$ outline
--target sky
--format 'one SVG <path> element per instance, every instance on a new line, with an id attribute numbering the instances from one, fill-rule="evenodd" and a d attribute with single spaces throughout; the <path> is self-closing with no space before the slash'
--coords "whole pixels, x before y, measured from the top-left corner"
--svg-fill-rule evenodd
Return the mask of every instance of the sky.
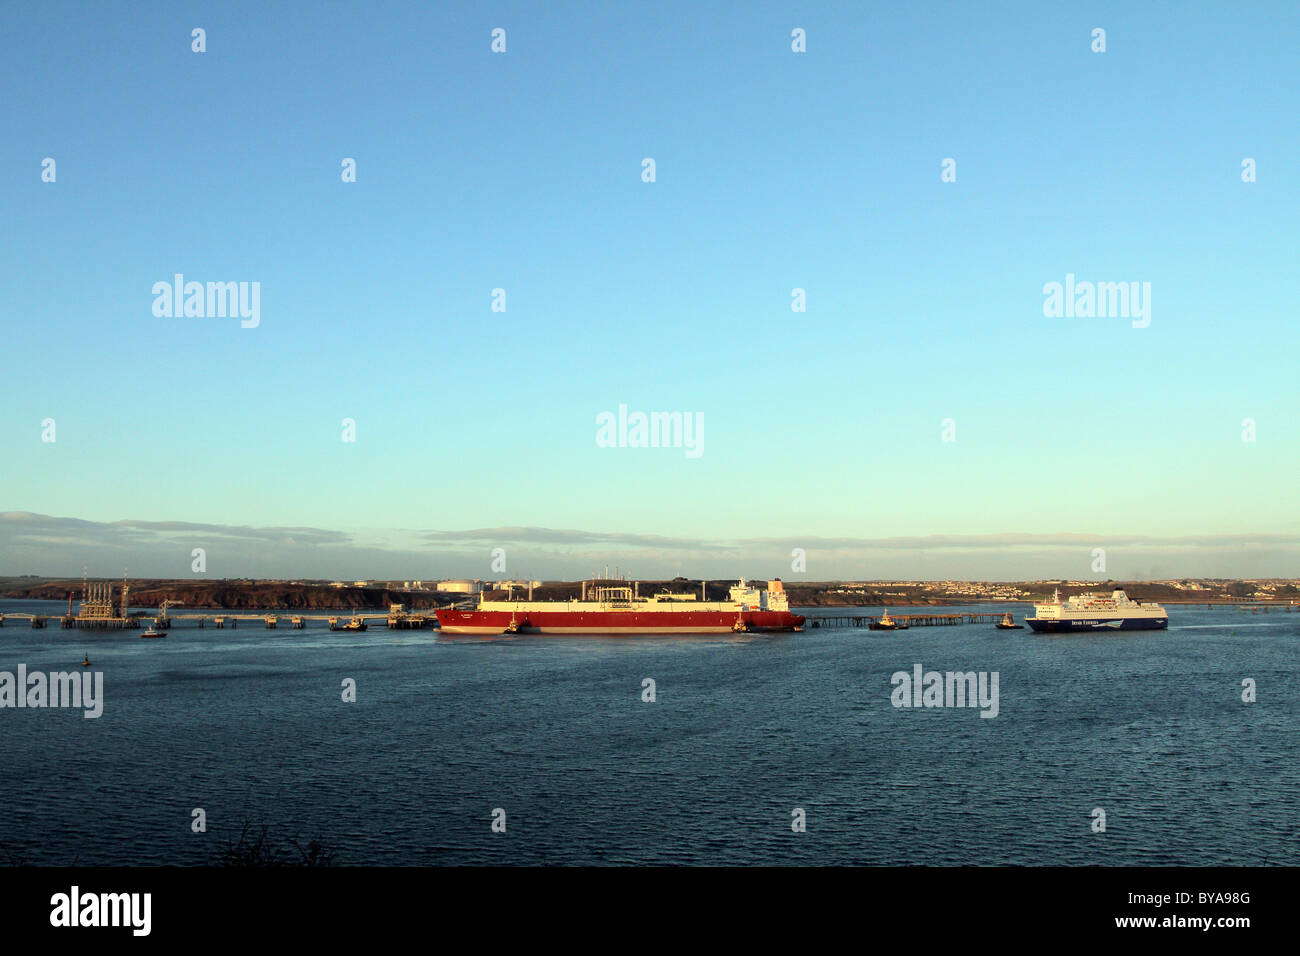
<path id="1" fill-rule="evenodd" d="M 126 6 L 52 2 L 0 6 L 0 345 L 0 573 L 185 575 L 199 546 L 213 576 L 489 577 L 492 548 L 507 551 L 507 573 L 556 578 L 614 564 L 643 577 L 674 573 L 858 579 L 1088 577 L 1102 548 L 1109 576 L 1299 576 L 1297 310 L 1300 299 L 1300 4 L 650 3 L 143 3 Z M 258 317 L 160 315 L 155 284 L 185 281 L 258 283 Z M 1045 314 L 1046 286 L 1069 282 L 1137 282 L 1150 309 L 1142 317 Z M 696 426 L 691 447 L 611 447 L 597 421 L 618 411 L 680 414 Z"/>

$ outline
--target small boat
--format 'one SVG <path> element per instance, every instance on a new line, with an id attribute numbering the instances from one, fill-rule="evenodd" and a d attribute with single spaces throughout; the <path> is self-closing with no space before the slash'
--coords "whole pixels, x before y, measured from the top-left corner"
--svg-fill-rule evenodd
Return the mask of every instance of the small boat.
<path id="1" fill-rule="evenodd" d="M 1006 613 L 1002 620 L 995 625 L 997 629 L 1023 629 L 1024 625 L 1015 623 L 1014 619 L 1011 613 Z"/>
<path id="2" fill-rule="evenodd" d="M 149 629 L 141 633 L 140 636 L 143 639 L 157 639 L 167 637 L 167 633 L 163 630 L 159 630 L 154 627 L 150 627 Z"/>
<path id="3" fill-rule="evenodd" d="M 870 630 L 890 630 L 907 629 L 908 625 L 905 623 L 900 623 L 896 621 L 885 611 L 879 620 L 871 621 L 868 626 Z"/>
<path id="4" fill-rule="evenodd" d="M 82 663 L 81 661 L 81 666 L 86 667 L 92 666 L 92 665 L 88 658 L 88 654 L 84 656 Z"/>

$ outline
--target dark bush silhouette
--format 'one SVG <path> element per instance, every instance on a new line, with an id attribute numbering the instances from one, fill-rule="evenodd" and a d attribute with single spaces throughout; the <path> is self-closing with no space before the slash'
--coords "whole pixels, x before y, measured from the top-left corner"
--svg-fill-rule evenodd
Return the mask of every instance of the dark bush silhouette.
<path id="1" fill-rule="evenodd" d="M 322 867 L 335 865 L 334 854 L 318 840 L 313 839 L 304 846 L 296 840 L 290 840 L 288 845 L 277 844 L 269 837 L 269 828 L 263 824 L 254 835 L 250 835 L 251 825 L 247 822 L 243 825 L 237 842 L 228 842 L 226 847 L 211 860 L 212 865 L 222 867 Z"/>

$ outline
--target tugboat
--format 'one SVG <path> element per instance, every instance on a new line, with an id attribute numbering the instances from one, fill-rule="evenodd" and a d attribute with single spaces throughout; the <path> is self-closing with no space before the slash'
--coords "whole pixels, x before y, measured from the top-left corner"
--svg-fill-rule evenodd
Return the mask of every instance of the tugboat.
<path id="1" fill-rule="evenodd" d="M 1005 630 L 1010 629 L 1023 629 L 1024 625 L 1015 623 L 1012 614 L 1008 612 L 1001 621 L 996 624 L 996 628 Z"/>
<path id="2" fill-rule="evenodd" d="M 141 639 L 153 639 L 166 638 L 167 634 L 165 630 L 160 630 L 155 626 L 151 626 L 150 628 L 140 634 Z"/>
<path id="3" fill-rule="evenodd" d="M 869 623 L 869 630 L 890 630 L 907 629 L 908 625 L 905 623 L 900 623 L 891 618 L 887 611 L 884 611 L 880 619 Z"/>
<path id="4" fill-rule="evenodd" d="M 368 628 L 365 620 L 359 617 L 354 617 L 347 623 L 342 626 L 341 630 L 346 631 L 364 631 Z"/>

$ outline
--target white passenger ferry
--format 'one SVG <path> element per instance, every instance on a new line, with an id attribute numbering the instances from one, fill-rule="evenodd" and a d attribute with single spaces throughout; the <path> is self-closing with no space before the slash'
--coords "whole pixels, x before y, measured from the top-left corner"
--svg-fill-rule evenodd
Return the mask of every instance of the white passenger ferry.
<path id="1" fill-rule="evenodd" d="M 1167 611 L 1158 603 L 1144 603 L 1131 600 L 1123 590 L 1113 590 L 1109 597 L 1101 594 L 1083 594 L 1071 596 L 1066 602 L 1060 602 L 1059 589 L 1054 593 L 1052 602 L 1034 605 L 1034 616 L 1025 617 L 1026 622 L 1035 632 L 1065 632 L 1119 630 L 1162 629 L 1168 626 Z"/>

